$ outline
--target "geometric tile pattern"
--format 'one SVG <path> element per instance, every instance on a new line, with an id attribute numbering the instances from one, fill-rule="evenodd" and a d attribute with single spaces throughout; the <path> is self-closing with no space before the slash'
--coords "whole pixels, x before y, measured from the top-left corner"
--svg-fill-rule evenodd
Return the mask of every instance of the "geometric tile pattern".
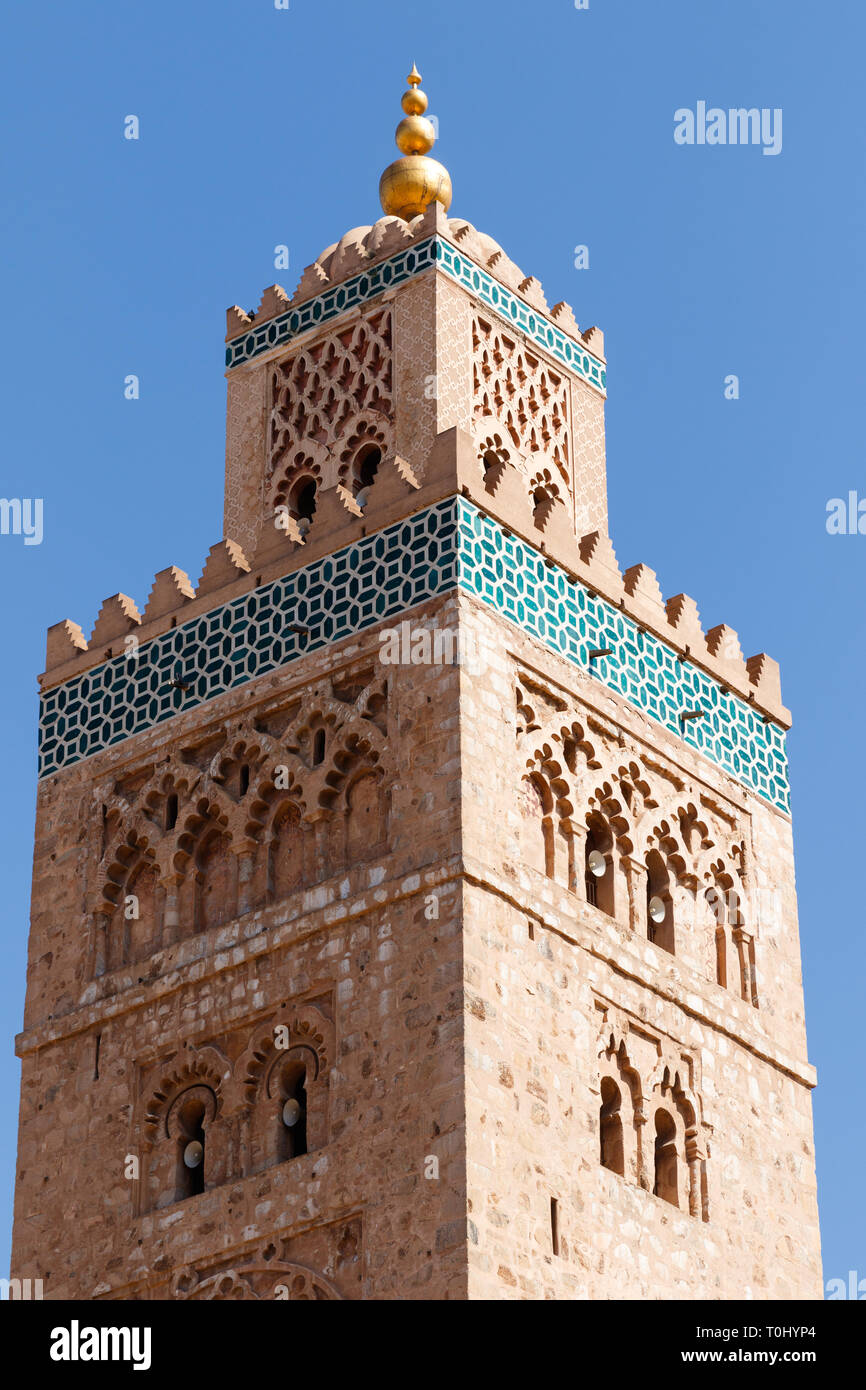
<path id="1" fill-rule="evenodd" d="M 409 280 L 435 264 L 435 238 L 428 239 L 333 287 L 285 313 L 254 327 L 245 335 L 226 344 L 226 367 L 231 368 L 275 347 L 287 344 L 298 335 L 325 323 L 379 295 L 389 288 Z"/>
<path id="2" fill-rule="evenodd" d="M 247 682 L 409 609 L 418 602 L 456 587 L 456 507 L 452 497 L 269 584 L 260 587 L 144 643 L 131 659 L 122 654 L 44 693 L 41 702 L 39 776 L 45 776 Z"/>
<path id="3" fill-rule="evenodd" d="M 654 637 L 609 603 L 595 595 L 464 498 L 451 497 L 271 583 L 243 595 L 142 645 L 135 657 L 118 656 L 44 693 L 41 701 L 39 775 L 45 776 L 308 654 L 383 621 L 400 616 L 419 603 L 460 586 L 539 641 L 585 671 L 786 813 L 790 807 L 784 731 Z M 590 660 L 590 650 L 608 647 L 612 655 Z M 681 714 L 703 709 L 703 718 L 682 722 Z"/>
<path id="4" fill-rule="evenodd" d="M 559 328 L 442 238 L 434 236 L 329 289 L 285 313 L 255 327 L 226 345 L 226 367 L 234 367 L 276 347 L 288 344 L 298 335 L 376 297 L 388 288 L 401 284 L 435 265 L 587 382 L 603 391 L 606 386 L 606 371 L 602 364 Z"/>
<path id="5" fill-rule="evenodd" d="M 465 499 L 460 499 L 459 584 L 559 654 L 586 671 L 783 811 L 791 810 L 784 729 L 765 719 L 743 699 L 723 689 L 717 681 L 678 655 L 660 639 L 640 629 L 629 617 L 548 562 L 533 548 L 503 528 Z M 612 648 L 611 656 L 590 659 L 590 649 Z M 682 722 L 681 714 L 703 709 L 703 717 Z"/>
<path id="6" fill-rule="evenodd" d="M 606 372 L 603 365 L 554 324 L 447 242 L 437 238 L 436 258 L 440 268 L 552 355 L 589 383 L 603 391 L 606 386 Z"/>

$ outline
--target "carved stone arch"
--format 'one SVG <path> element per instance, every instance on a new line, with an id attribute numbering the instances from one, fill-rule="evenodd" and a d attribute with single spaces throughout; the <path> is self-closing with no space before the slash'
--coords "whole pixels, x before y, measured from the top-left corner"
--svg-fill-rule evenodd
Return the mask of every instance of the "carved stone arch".
<path id="1" fill-rule="evenodd" d="M 337 481 L 357 498 L 363 487 L 372 485 L 372 479 L 366 482 L 359 473 L 362 457 L 369 455 L 371 451 L 378 451 L 379 456 L 378 469 L 394 457 L 394 439 L 392 422 L 389 415 L 377 410 L 368 408 L 353 415 L 345 420 L 333 450 L 336 459 Z"/>
<path id="2" fill-rule="evenodd" d="M 492 429 L 484 432 L 483 428 L 476 441 L 477 455 L 483 474 L 484 485 L 488 492 L 495 492 L 507 468 L 511 462 L 514 448 L 513 441 L 502 431 Z"/>
<path id="3" fill-rule="evenodd" d="M 528 759 L 519 787 L 519 832 L 521 843 L 521 858 L 531 867 L 551 878 L 555 878 L 557 869 L 554 813 L 556 800 L 547 778 L 538 765 L 537 759 Z"/>
<path id="4" fill-rule="evenodd" d="M 200 790 L 200 794 L 188 808 L 178 826 L 172 865 L 179 880 L 179 934 L 181 938 L 222 925 L 237 915 L 238 891 L 238 875 L 235 839 L 238 819 L 235 804 L 222 789 L 209 778 L 204 778 Z"/>
<path id="5" fill-rule="evenodd" d="M 92 795 L 93 819 L 100 817 L 102 824 L 100 839 L 100 865 L 104 861 L 111 847 L 117 843 L 122 833 L 122 827 L 128 825 L 133 812 L 133 802 L 124 795 L 112 790 L 94 787 Z"/>
<path id="6" fill-rule="evenodd" d="M 186 1049 L 177 1054 L 156 1071 L 151 1079 L 144 1111 L 143 1134 L 145 1141 L 153 1144 L 168 1134 L 167 1125 L 169 1113 L 179 1095 L 191 1087 L 201 1085 L 211 1089 L 215 1098 L 214 1118 L 223 1107 L 226 1084 L 231 1080 L 231 1069 L 225 1057 L 215 1047 L 207 1046 L 196 1050 Z"/>
<path id="7" fill-rule="evenodd" d="M 173 1299 L 191 1301 L 250 1301 L 283 1299 L 287 1301 L 343 1301 L 337 1287 L 318 1272 L 300 1264 L 277 1261 L 254 1260 L 210 1275 L 188 1267 L 177 1272 L 172 1279 L 171 1291 Z"/>
<path id="8" fill-rule="evenodd" d="M 180 1140 L 185 1137 L 185 1133 L 181 1111 L 183 1106 L 192 1100 L 200 1101 L 204 1112 L 204 1125 L 210 1125 L 216 1117 L 218 1104 L 217 1094 L 210 1085 L 198 1081 L 178 1093 L 167 1108 L 164 1121 L 166 1136 L 171 1139 Z"/>
<path id="9" fill-rule="evenodd" d="M 540 468 L 529 479 L 529 494 L 535 526 L 543 530 L 546 526 L 555 507 L 564 507 L 565 502 L 563 490 L 559 482 L 555 480 L 549 468 Z"/>
<path id="10" fill-rule="evenodd" d="M 141 789 L 139 800 L 143 813 L 154 826 L 164 835 L 172 832 L 179 816 L 201 778 L 201 771 L 195 766 L 182 762 L 177 756 L 173 756 L 169 761 L 157 768 L 151 778 Z M 177 800 L 169 807 L 169 800 L 172 796 Z M 169 823 L 173 818 L 174 824 Z"/>
<path id="11" fill-rule="evenodd" d="M 290 466 L 292 449 L 303 448 L 313 442 L 323 449 L 344 436 L 348 422 L 361 411 L 391 416 L 393 409 L 391 327 L 391 310 L 386 306 L 368 314 L 273 365 L 270 371 L 271 402 L 268 445 L 268 475 L 278 476 Z M 323 486 L 331 486 L 337 481 L 331 465 L 321 458 L 311 460 L 319 469 L 318 477 Z"/>
<path id="12" fill-rule="evenodd" d="M 272 764 L 268 758 L 260 768 L 256 777 L 251 779 L 250 790 L 245 802 L 245 814 L 242 824 L 242 832 L 245 837 L 260 841 L 270 825 L 277 806 L 282 800 L 290 800 L 299 806 L 305 815 L 307 810 L 306 796 L 303 785 L 303 776 L 307 770 L 298 755 L 288 753 L 276 744 Z"/>
<path id="13" fill-rule="evenodd" d="M 222 789 L 208 778 L 203 781 L 198 794 L 188 806 L 178 822 L 172 863 L 175 870 L 183 875 L 188 871 L 201 835 L 212 826 L 218 827 L 227 835 L 234 815 L 234 804 Z"/>
<path id="14" fill-rule="evenodd" d="M 351 719 L 336 733 L 317 775 L 319 781 L 317 800 L 319 807 L 333 811 L 341 801 L 345 810 L 347 789 L 362 771 L 382 777 L 385 771 L 380 762 L 385 745 L 380 731 L 367 721 Z"/>
<path id="15" fill-rule="evenodd" d="M 597 745 L 597 740 L 591 737 L 585 726 L 578 721 L 574 721 L 569 725 L 560 727 L 559 733 L 563 749 L 563 755 L 567 766 L 572 775 L 579 778 L 583 769 L 594 771 L 601 767 Z"/>
<path id="16" fill-rule="evenodd" d="M 643 1142 L 643 1129 L 645 1110 L 640 1074 L 629 1057 L 627 1037 L 621 1035 L 617 1029 L 608 1027 L 601 1036 L 597 1062 L 596 1088 L 599 1099 L 599 1160 L 602 1166 L 618 1173 L 630 1181 L 645 1185 Z M 613 1095 L 611 1085 L 616 1088 Z"/>
<path id="17" fill-rule="evenodd" d="M 662 1056 L 656 1069 L 656 1076 L 651 1095 L 651 1109 L 655 1131 L 656 1168 L 654 1192 L 698 1219 L 709 1220 L 706 1173 L 706 1148 L 703 1140 L 698 1101 L 691 1091 L 688 1077 L 684 1077 L 675 1062 Z M 659 1115 L 669 1116 L 672 1124 L 659 1125 Z M 677 1162 L 674 1167 L 672 1149 L 675 1144 Z"/>
<path id="18" fill-rule="evenodd" d="M 628 1078 L 628 1084 L 636 1112 L 640 1112 L 645 1105 L 646 1099 L 643 1080 L 637 1067 L 630 1055 L 629 1048 L 628 1032 L 615 1025 L 608 1024 L 599 1033 L 598 1060 L 599 1076 L 606 1063 L 615 1058 L 622 1074 Z"/>
<path id="19" fill-rule="evenodd" d="M 300 475 L 314 476 L 320 486 L 323 482 L 328 460 L 328 450 L 325 443 L 316 439 L 312 434 L 307 438 L 286 444 L 281 453 L 271 453 L 266 480 L 271 512 L 287 497 L 293 484 Z"/>
<path id="20" fill-rule="evenodd" d="M 329 687 L 319 686 L 308 693 L 304 705 L 283 733 L 282 742 L 289 752 L 293 754 L 307 771 L 322 765 L 329 753 L 329 745 L 346 722 L 348 713 L 347 707 L 334 697 Z M 319 739 L 320 732 L 324 732 L 324 739 Z"/>
<path id="21" fill-rule="evenodd" d="M 282 1108 L 288 1095 L 303 1096 L 303 1153 L 313 1152 L 327 1145 L 329 1130 L 329 1079 L 334 1047 L 333 1023 L 313 1005 L 299 1007 L 283 1019 L 276 1017 L 258 1028 L 249 1046 L 236 1064 L 235 1073 L 241 1080 L 245 1109 L 243 1129 L 242 1164 L 244 1172 L 257 1172 L 299 1154 L 297 1148 L 285 1142 L 287 1138 L 282 1120 Z"/>
<path id="22" fill-rule="evenodd" d="M 570 476 L 570 432 L 568 387 L 564 375 L 538 353 L 532 351 L 488 316 L 477 313 L 473 321 L 474 378 L 473 383 L 474 419 L 476 432 L 483 427 L 488 414 L 505 424 L 515 445 L 524 454 L 542 453 L 549 456 L 567 486 Z"/>
<path id="23" fill-rule="evenodd" d="M 149 1079 L 145 1078 L 143 1112 L 140 1127 L 143 1170 L 139 1192 L 141 1210 L 159 1209 L 222 1183 L 234 1167 L 232 1128 L 226 1107 L 231 1091 L 231 1071 L 225 1057 L 215 1048 L 209 1046 L 194 1051 L 184 1050 L 161 1067 L 154 1068 Z M 200 1173 L 185 1161 L 186 1146 L 200 1140 L 203 1154 Z"/>
<path id="24" fill-rule="evenodd" d="M 97 910 L 110 917 L 122 898 L 122 890 L 129 877 L 130 872 L 137 866 L 140 859 L 146 856 L 155 861 L 155 840 L 154 827 L 139 814 L 133 813 L 120 823 L 114 836 L 107 848 L 98 872 L 97 887 Z"/>
<path id="25" fill-rule="evenodd" d="M 235 804 L 243 799 L 258 776 L 262 765 L 269 758 L 278 759 L 281 752 L 279 744 L 269 734 L 256 728 L 251 721 L 244 719 L 227 727 L 225 741 L 212 760 L 208 769 L 208 776 L 211 781 L 225 790 Z M 232 782 L 232 771 L 244 765 L 248 766 L 249 775 L 246 790 Z"/>

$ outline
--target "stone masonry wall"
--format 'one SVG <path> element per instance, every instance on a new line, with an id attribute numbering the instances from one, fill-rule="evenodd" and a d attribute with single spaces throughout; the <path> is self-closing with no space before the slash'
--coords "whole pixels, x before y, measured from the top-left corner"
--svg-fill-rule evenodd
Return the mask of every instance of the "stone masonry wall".
<path id="1" fill-rule="evenodd" d="M 459 848 L 458 671 L 452 667 L 381 666 L 375 631 L 270 675 L 48 779 L 39 788 L 25 1031 L 19 1040 L 23 1071 L 13 1272 L 44 1279 L 47 1297 L 273 1297 L 278 1284 L 296 1298 L 462 1298 L 466 1297 Z M 352 791 L 346 792 L 347 842 L 340 839 L 341 802 L 328 812 L 309 804 L 302 832 L 308 839 L 308 885 L 201 932 L 191 931 L 184 886 L 171 883 L 175 859 L 161 860 L 163 905 L 158 951 L 146 960 L 110 943 L 122 926 L 122 905 L 108 921 L 108 968 L 100 972 L 96 910 L 104 897 L 97 870 L 107 804 L 110 830 L 117 804 L 136 805 L 162 767 L 192 766 L 189 803 L 226 805 L 236 888 L 255 896 L 257 854 L 244 817 L 231 821 L 235 771 L 217 755 L 252 726 L 301 749 L 285 758 L 308 788 L 332 786 L 356 735 L 346 734 L 329 777 L 315 781 L 301 715 L 281 735 L 282 710 L 320 710 L 338 742 L 340 707 L 369 681 L 387 676 L 387 700 L 368 704 L 371 748 L 381 748 L 388 796 L 387 846 L 371 856 L 372 835 L 355 850 Z M 276 1026 L 283 1021 L 320 1070 L 308 1087 L 310 1151 L 285 1164 L 267 1161 L 276 1109 L 260 1086 Z M 174 1090 L 196 1079 L 219 1098 L 208 1130 L 205 1192 L 176 1201 L 173 1151 L 162 1124 Z M 130 1154 L 142 1163 L 138 1182 L 123 1175 Z M 438 1181 L 424 1176 L 430 1155 L 439 1162 Z M 247 798 L 261 803 L 255 766 Z M 358 730 L 357 713 L 349 709 L 345 730 Z M 376 814 L 368 795 L 361 813 Z M 184 792 L 176 828 L 184 825 Z"/>
<path id="2" fill-rule="evenodd" d="M 665 732 L 468 598 L 461 598 L 462 626 L 471 632 L 476 671 L 464 676 L 461 697 L 464 861 L 468 879 L 464 918 L 470 1298 L 820 1298 L 822 1294 L 810 1094 L 815 1077 L 806 1057 L 790 823 Z M 726 989 L 715 980 L 714 920 L 687 885 L 689 865 L 683 844 L 666 846 L 682 881 L 673 882 L 676 955 L 649 943 L 644 923 L 633 921 L 646 887 L 630 897 L 628 855 L 616 850 L 621 875 L 614 885 L 614 916 L 587 902 L 581 857 L 571 881 L 565 846 L 589 816 L 605 808 L 636 863 L 654 840 L 648 828 L 668 820 L 671 842 L 678 836 L 676 809 L 695 802 L 714 846 L 695 855 L 698 871 L 746 841 L 747 933 L 754 934 L 758 1007 L 741 995 L 739 974 L 731 968 Z M 695 1133 L 679 1135 L 679 1207 L 654 1194 L 652 1126 L 656 1107 L 689 1109 L 696 1110 Z M 624 1173 L 603 1167 L 600 1160 L 601 1077 L 615 1077 L 623 1094 Z M 545 857 L 542 835 L 545 806 L 521 794 L 521 781 L 534 767 L 553 789 L 553 854 Z M 616 769 L 633 781 L 628 811 L 617 798 Z M 696 1194 L 692 1212 L 683 1144 L 691 1144 Z M 573 731 L 571 748 L 555 743 L 556 729 Z M 554 1253 L 551 1198 L 556 1205 L 558 1253 Z M 638 1104 L 625 1103 L 631 1083 L 643 1094 Z M 664 1081 L 678 1074 L 683 1096 Z M 635 1135 L 643 1132 L 643 1169 Z"/>

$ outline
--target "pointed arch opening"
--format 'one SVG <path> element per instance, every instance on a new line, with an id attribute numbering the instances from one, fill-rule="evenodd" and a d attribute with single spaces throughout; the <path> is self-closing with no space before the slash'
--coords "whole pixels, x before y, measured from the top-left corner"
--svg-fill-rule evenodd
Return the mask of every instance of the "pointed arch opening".
<path id="1" fill-rule="evenodd" d="M 625 1174 L 625 1160 L 622 1115 L 622 1096 L 619 1085 L 610 1077 L 604 1076 L 601 1082 L 600 1129 L 600 1160 L 603 1167 L 622 1176 Z"/>
<path id="2" fill-rule="evenodd" d="M 675 954 L 675 934 L 673 906 L 669 871 L 660 853 L 656 850 L 651 850 L 646 857 L 647 874 L 646 889 L 646 907 L 647 935 L 650 942 L 672 954 Z"/>
<path id="3" fill-rule="evenodd" d="M 654 1168 L 654 1194 L 675 1207 L 679 1206 L 677 1136 L 676 1123 L 671 1115 L 664 1109 L 657 1109 L 655 1115 Z"/>

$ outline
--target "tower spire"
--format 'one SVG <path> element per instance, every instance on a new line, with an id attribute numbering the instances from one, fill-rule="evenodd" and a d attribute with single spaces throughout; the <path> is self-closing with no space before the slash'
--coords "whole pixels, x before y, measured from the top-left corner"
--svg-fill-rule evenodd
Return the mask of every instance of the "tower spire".
<path id="1" fill-rule="evenodd" d="M 428 157 L 436 139 L 436 131 L 431 121 L 424 116 L 429 100 L 420 87 L 421 77 L 414 62 L 407 80 L 408 88 L 403 95 L 401 104 L 405 114 L 395 131 L 395 141 L 403 156 L 388 166 L 381 176 L 379 190 L 381 204 L 386 214 L 400 217 L 407 221 L 424 212 L 432 201 L 438 201 L 447 213 L 452 197 L 451 180 L 447 170 L 436 160 Z"/>

